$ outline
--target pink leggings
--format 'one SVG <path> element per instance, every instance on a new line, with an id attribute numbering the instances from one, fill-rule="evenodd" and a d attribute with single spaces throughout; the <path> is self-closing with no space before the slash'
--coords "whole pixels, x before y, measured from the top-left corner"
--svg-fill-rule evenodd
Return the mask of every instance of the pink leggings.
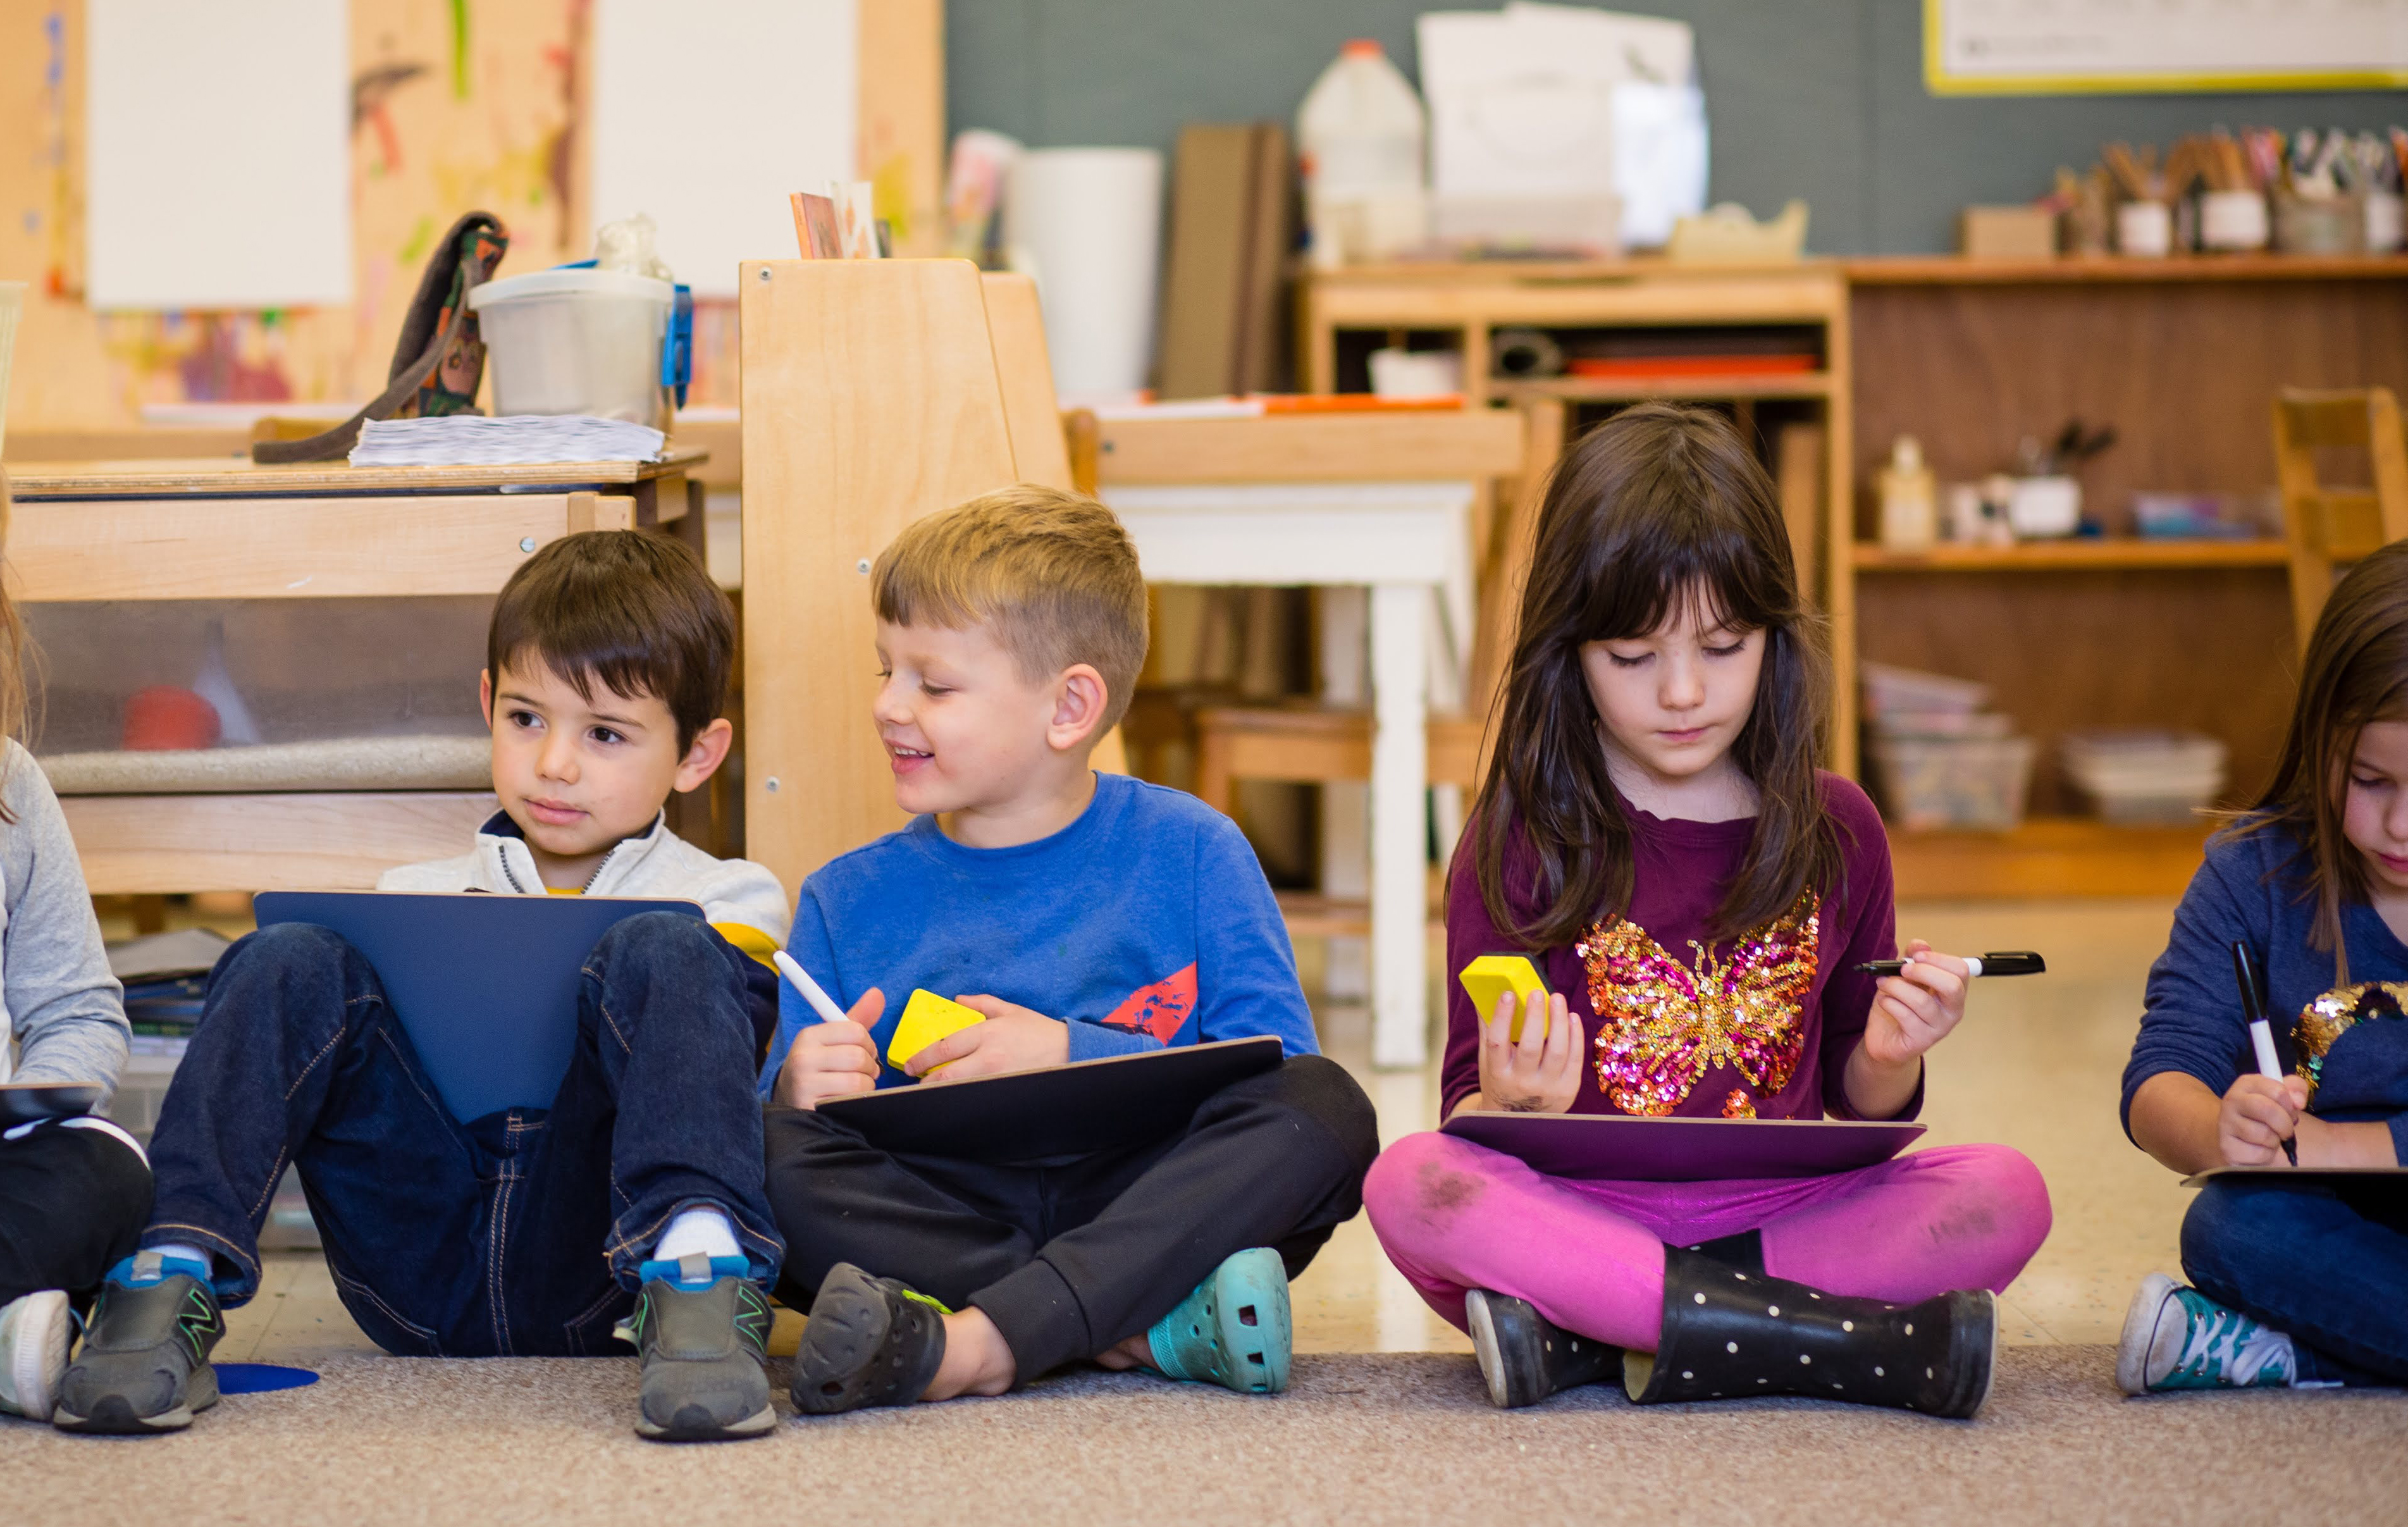
<path id="1" fill-rule="evenodd" d="M 1556 1326 L 1627 1348 L 1653 1352 L 1661 1328 L 1665 1245 L 1689 1246 L 1754 1229 L 1761 1232 L 1766 1272 L 1828 1292 L 1903 1303 L 1966 1289 L 2003 1289 L 2042 1243 L 2052 1221 L 2046 1189 L 2038 1170 L 2017 1151 L 1995 1145 L 1931 1148 L 1850 1173 L 1814 1178 L 1674 1184 L 1579 1181 L 1547 1176 L 1514 1158 L 1438 1132 L 1425 1132 L 1398 1141 L 1376 1160 L 1363 1191 L 1369 1216 L 1391 1260 L 1440 1315 L 1461 1329 L 1466 1290 L 1476 1288 L 1526 1299 Z"/>

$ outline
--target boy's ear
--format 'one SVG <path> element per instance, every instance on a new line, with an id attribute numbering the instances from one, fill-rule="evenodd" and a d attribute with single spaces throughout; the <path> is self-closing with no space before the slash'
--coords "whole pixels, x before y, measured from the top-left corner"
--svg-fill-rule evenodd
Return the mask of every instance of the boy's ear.
<path id="1" fill-rule="evenodd" d="M 480 706 L 486 728 L 490 732 L 492 726 L 494 689 L 493 674 L 490 670 L 480 670 Z"/>
<path id="2" fill-rule="evenodd" d="M 679 765 L 673 782 L 673 788 L 680 793 L 691 791 L 706 782 L 723 763 L 733 742 L 733 726 L 725 717 L 713 720 L 697 733 Z"/>
<path id="3" fill-rule="evenodd" d="M 1100 737 L 1102 720 L 1109 704 L 1107 684 L 1097 670 L 1082 662 L 1065 670 L 1056 681 L 1054 709 L 1049 720 L 1048 743 L 1056 752 L 1070 753 L 1091 745 Z"/>

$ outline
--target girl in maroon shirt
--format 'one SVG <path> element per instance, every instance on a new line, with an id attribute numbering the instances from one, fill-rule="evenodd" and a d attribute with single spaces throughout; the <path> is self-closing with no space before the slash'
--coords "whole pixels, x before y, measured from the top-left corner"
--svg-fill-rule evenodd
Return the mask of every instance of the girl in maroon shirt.
<path id="1" fill-rule="evenodd" d="M 1546 491 L 1488 775 L 1449 876 L 1449 969 L 1494 952 L 1528 955 L 1555 996 L 1528 1001 L 1516 1042 L 1512 996 L 1486 1014 L 1451 987 L 1442 1108 L 1766 1118 L 1908 1118 L 1921 1103 L 1923 1055 L 1961 1019 L 1968 966 L 1916 941 L 1899 975 L 1874 979 L 1853 967 L 1894 955 L 1890 866 L 1880 819 L 1855 784 L 1814 768 L 1829 685 L 1819 619 L 1800 602 L 1786 529 L 1766 472 L 1728 424 L 1711 412 L 1651 404 L 1625 411 L 1571 449 Z M 1471 1334 L 1493 1401 L 1508 1407 L 1613 1375 L 1639 1403 L 1788 1392 L 1970 1417 L 1987 1396 L 1997 1336 L 1995 1298 L 2045 1238 L 2050 1217 L 2045 1188 L 2030 1161 L 2005 1146 L 1937 1147 L 1833 1176 L 1687 1183 L 1601 1182 L 1550 1177 L 1513 1157 L 1433 1131 L 1400 1140 L 1375 1162 L 1363 1196 L 1388 1255 L 1435 1309 Z"/>

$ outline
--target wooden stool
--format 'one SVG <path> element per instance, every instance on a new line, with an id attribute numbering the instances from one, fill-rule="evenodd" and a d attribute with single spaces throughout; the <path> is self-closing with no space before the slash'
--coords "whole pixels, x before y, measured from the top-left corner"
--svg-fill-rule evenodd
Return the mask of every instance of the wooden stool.
<path id="1" fill-rule="evenodd" d="M 1226 814 L 1235 815 L 1235 783 L 1241 778 L 1306 783 L 1363 782 L 1371 778 L 1372 720 L 1369 711 L 1306 704 L 1276 707 L 1208 706 L 1195 713 L 1197 745 L 1197 796 Z M 1426 726 L 1428 783 L 1477 787 L 1482 723 L 1466 717 L 1432 717 Z"/>
<path id="2" fill-rule="evenodd" d="M 2382 545 L 2408 537 L 2408 459 L 2398 404 L 2388 388 L 2347 391 L 2283 390 L 2273 409 L 2275 454 L 2289 557 L 2296 639 L 2302 655 L 2333 583 L 2337 564 L 2358 560 Z M 2322 447 L 2363 451 L 2370 459 L 2372 487 L 2332 488 L 2318 482 L 2315 453 Z"/>

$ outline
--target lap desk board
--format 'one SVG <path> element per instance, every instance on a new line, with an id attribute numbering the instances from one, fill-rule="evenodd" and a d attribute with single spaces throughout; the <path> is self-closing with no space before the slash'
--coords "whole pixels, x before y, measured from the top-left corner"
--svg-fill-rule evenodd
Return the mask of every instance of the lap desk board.
<path id="1" fill-rule="evenodd" d="M 1442 1132 L 1511 1155 L 1549 1175 L 1584 1180 L 1669 1182 L 1806 1177 L 1858 1169 L 1890 1160 L 1926 1131 L 1922 1123 L 1836 1120 L 1737 1120 L 1612 1115 L 1552 1115 L 1466 1110 L 1446 1120 Z"/>
<path id="2" fill-rule="evenodd" d="M 1142 1144 L 1182 1126 L 1209 1097 L 1234 1083 L 1278 1067 L 1283 1053 L 1277 1038 L 1258 1036 L 1077 1062 L 953 1083 L 923 1083 L 830 1100 L 819 1105 L 821 1115 L 858 1131 L 868 1143 L 891 1153 L 1002 1162 L 1027 1161 Z"/>
<path id="3" fill-rule="evenodd" d="M 253 900 L 259 927 L 295 922 L 324 927 L 341 937 L 366 958 L 425 1073 L 456 1121 L 466 1122 L 511 1107 L 548 1108 L 564 1078 L 574 1047 L 582 963 L 605 932 L 623 918 L 657 911 L 702 918 L 701 906 L 685 900 L 461 893 L 262 892 Z"/>

